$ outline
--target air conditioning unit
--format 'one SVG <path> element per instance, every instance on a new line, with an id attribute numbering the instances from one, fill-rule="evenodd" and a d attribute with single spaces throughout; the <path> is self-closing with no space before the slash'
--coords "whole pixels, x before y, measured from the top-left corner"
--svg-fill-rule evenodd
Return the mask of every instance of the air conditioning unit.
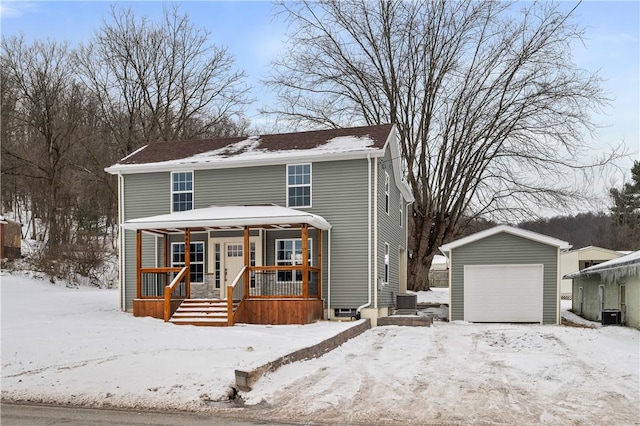
<path id="1" fill-rule="evenodd" d="M 417 308 L 417 294 L 397 294 L 397 304 L 396 308 L 399 310 L 403 309 L 407 309 L 416 310 Z"/>
<path id="2" fill-rule="evenodd" d="M 606 309 L 601 312 L 601 325 L 621 325 L 621 311 L 617 309 Z"/>

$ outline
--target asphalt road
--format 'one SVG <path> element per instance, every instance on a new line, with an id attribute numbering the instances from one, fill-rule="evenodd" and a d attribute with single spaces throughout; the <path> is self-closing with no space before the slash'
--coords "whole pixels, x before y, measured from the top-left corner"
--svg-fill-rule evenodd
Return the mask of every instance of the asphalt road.
<path id="1" fill-rule="evenodd" d="M 22 404 L 1 403 L 0 424 L 4 426 L 52 426 L 56 425 L 75 426 L 101 426 L 108 425 L 131 426 L 197 426 L 201 425 L 216 426 L 220 425 L 231 426 L 264 425 L 282 424 L 284 423 L 272 423 L 267 420 L 261 421 L 220 416 L 220 414 L 173 412 L 154 412 L 119 410 L 66 407 Z"/>

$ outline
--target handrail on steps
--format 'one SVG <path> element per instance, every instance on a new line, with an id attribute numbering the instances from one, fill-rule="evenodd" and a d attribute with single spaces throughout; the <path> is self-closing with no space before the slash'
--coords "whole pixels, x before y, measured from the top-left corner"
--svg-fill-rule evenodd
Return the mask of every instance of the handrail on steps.
<path id="1" fill-rule="evenodd" d="M 169 285 L 165 286 L 164 297 L 164 321 L 166 322 L 170 320 L 171 314 L 171 296 L 174 290 L 178 287 L 179 283 L 183 280 L 187 273 L 189 273 L 189 267 L 185 266 L 180 271 L 172 281 Z"/>
<path id="2" fill-rule="evenodd" d="M 233 310 L 234 300 L 234 290 L 238 284 L 244 276 L 248 266 L 244 265 L 241 269 L 231 284 L 227 286 L 227 307 L 228 311 L 227 313 L 228 321 L 228 325 L 231 326 L 234 324 L 234 314 Z M 242 290 L 244 290 L 244 283 L 242 283 Z M 243 294 L 242 299 L 246 296 Z"/>

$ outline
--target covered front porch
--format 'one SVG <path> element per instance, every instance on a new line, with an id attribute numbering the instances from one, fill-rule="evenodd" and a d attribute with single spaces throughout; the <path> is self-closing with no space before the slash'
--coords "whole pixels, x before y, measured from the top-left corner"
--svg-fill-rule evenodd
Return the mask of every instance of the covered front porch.
<path id="1" fill-rule="evenodd" d="M 262 206 L 217 206 L 125 221 L 123 228 L 136 232 L 136 296 L 132 303 L 134 316 L 149 316 L 178 324 L 225 326 L 237 323 L 270 324 L 305 324 L 323 318 L 322 284 L 323 262 L 323 231 L 329 231 L 330 224 L 321 217 L 307 212 L 272 205 Z M 142 242 L 145 235 L 152 237 L 154 242 L 151 248 Z M 154 266 L 145 265 L 149 260 L 153 259 Z"/>

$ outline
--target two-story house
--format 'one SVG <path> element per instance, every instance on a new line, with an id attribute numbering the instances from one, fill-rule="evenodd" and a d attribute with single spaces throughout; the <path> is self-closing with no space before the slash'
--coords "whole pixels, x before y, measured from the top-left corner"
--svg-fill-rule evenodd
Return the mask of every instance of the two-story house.
<path id="1" fill-rule="evenodd" d="M 231 325 L 235 322 L 274 324 L 307 323 L 322 318 L 360 316 L 373 319 L 387 315 L 396 302 L 396 294 L 406 292 L 407 232 L 407 208 L 414 198 L 403 179 L 396 131 L 393 125 L 372 126 L 247 137 L 150 143 L 105 170 L 118 176 L 120 235 L 119 247 L 121 307 L 137 316 L 154 316 L 180 324 Z"/>

